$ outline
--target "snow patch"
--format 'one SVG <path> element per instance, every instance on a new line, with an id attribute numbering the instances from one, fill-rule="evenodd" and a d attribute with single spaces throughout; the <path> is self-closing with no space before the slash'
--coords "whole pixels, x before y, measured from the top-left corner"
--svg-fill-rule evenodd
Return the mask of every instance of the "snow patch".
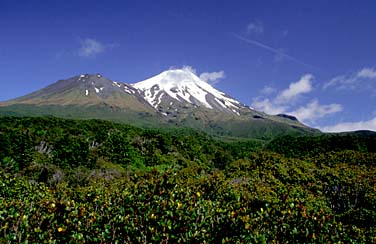
<path id="1" fill-rule="evenodd" d="M 131 91 L 126 87 L 124 87 L 124 91 L 127 93 L 131 94 Z"/>
<path id="2" fill-rule="evenodd" d="M 234 109 L 232 109 L 233 112 L 239 116 L 240 116 L 240 113 Z"/>
<path id="3" fill-rule="evenodd" d="M 157 95 L 162 93 L 180 102 L 184 101 L 194 105 L 200 105 L 213 110 L 213 101 L 208 101 L 208 95 L 214 96 L 216 103 L 231 112 L 238 113 L 233 111 L 241 106 L 239 102 L 225 95 L 226 94 L 217 90 L 190 71 L 186 69 L 179 69 L 177 70 L 171 70 L 163 72 L 158 75 L 143 81 L 131 85 L 135 88 L 138 89 L 142 92 L 149 104 L 155 107 L 161 102 L 161 95 Z"/>
<path id="4" fill-rule="evenodd" d="M 216 98 L 214 98 L 217 103 L 221 106 L 226 109 L 228 107 L 224 104 L 225 103 L 219 100 L 219 99 L 215 97 Z"/>
<path id="5" fill-rule="evenodd" d="M 113 81 L 113 85 L 115 85 L 119 87 L 120 89 L 121 85 L 122 84 L 117 83 L 119 82 Z"/>
<path id="6" fill-rule="evenodd" d="M 162 97 L 166 94 L 162 93 L 160 93 L 160 94 L 155 105 L 155 108 L 157 108 L 161 102 L 162 101 Z"/>

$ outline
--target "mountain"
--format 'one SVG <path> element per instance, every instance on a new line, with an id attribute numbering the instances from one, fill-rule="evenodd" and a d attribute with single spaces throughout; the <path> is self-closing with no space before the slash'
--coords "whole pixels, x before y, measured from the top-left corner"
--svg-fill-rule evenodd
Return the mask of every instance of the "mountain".
<path id="1" fill-rule="evenodd" d="M 141 110 L 145 110 L 145 102 L 136 89 L 132 86 L 124 83 L 112 81 L 99 74 L 91 75 L 86 74 L 73 77 L 66 80 L 60 80 L 53 84 L 45 88 L 27 95 L 4 103 L 5 105 L 20 104 L 47 105 L 84 105 L 86 106 L 98 104 L 104 104 L 125 109 Z"/>
<path id="2" fill-rule="evenodd" d="M 144 81 L 131 84 L 108 79 L 99 74 L 83 74 L 64 80 L 60 80 L 42 89 L 32 93 L 15 99 L 0 103 L 0 114 L 5 115 L 28 116 L 52 116 L 87 119 L 94 118 L 115 121 L 153 128 L 158 127 L 188 127 L 207 132 L 211 134 L 229 137 L 241 137 L 270 138 L 277 135 L 288 134 L 317 133 L 317 130 L 309 128 L 298 121 L 295 117 L 283 114 L 274 116 L 259 112 L 245 105 L 228 95 L 216 89 L 201 79 L 189 70 L 185 69 L 167 70 Z"/>
<path id="3" fill-rule="evenodd" d="M 176 104 L 180 105 L 182 104 L 191 104 L 197 107 L 203 107 L 216 110 L 227 113 L 233 113 L 240 115 L 240 110 L 246 106 L 225 94 L 217 90 L 188 70 L 184 69 L 179 69 L 177 70 L 171 70 L 165 71 L 158 75 L 144 81 L 139 82 L 132 85 L 134 88 L 138 89 L 149 104 L 158 110 L 164 107 L 169 107 L 165 112 L 177 109 Z"/>

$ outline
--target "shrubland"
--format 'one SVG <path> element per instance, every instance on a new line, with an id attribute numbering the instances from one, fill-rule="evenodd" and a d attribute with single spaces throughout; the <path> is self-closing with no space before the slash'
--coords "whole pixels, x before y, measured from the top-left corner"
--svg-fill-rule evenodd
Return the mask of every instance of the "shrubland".
<path id="1" fill-rule="evenodd" d="M 53 118 L 26 118 L 2 117 L 0 123 L 0 243 L 376 243 L 376 168 L 375 135 L 366 133 L 304 136 L 299 137 L 285 136 L 270 141 L 250 140 L 225 140 L 187 129 L 173 130 L 149 130 L 97 120 L 68 120 Z"/>

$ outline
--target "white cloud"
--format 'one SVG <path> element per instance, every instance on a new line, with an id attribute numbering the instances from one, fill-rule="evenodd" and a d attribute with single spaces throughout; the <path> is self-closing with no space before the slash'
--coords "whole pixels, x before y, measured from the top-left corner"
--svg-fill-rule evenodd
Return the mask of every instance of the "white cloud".
<path id="1" fill-rule="evenodd" d="M 213 85 L 219 82 L 220 80 L 225 78 L 225 73 L 223 70 L 216 72 L 204 72 L 199 75 L 198 74 L 196 69 L 191 66 L 187 65 L 183 65 L 182 69 L 190 72 L 198 76 L 199 76 L 200 79 L 212 85 Z M 170 67 L 170 69 L 176 69 L 176 67 L 172 66 L 174 67 Z"/>
<path id="2" fill-rule="evenodd" d="M 219 82 L 221 79 L 225 78 L 225 72 L 221 70 L 222 71 L 214 72 L 207 72 L 201 73 L 199 77 L 206 82 L 212 84 L 212 85 Z"/>
<path id="3" fill-rule="evenodd" d="M 249 23 L 247 26 L 246 30 L 247 34 L 254 34 L 258 35 L 263 33 L 264 31 L 264 26 L 262 22 L 258 20 L 256 20 L 254 21 Z"/>
<path id="4" fill-rule="evenodd" d="M 190 72 L 194 74 L 197 74 L 196 69 L 195 70 L 192 66 L 184 65 L 182 69 Z M 170 69 L 176 69 L 174 67 L 170 67 Z"/>
<path id="5" fill-rule="evenodd" d="M 336 89 L 339 90 L 347 90 L 364 89 L 364 88 L 372 90 L 371 87 L 372 89 L 375 85 L 376 75 L 376 68 L 364 68 L 359 71 L 355 73 L 348 75 L 340 75 L 335 77 L 328 82 L 323 85 L 323 90 L 327 89 L 331 87 Z"/>
<path id="6" fill-rule="evenodd" d="M 90 38 L 87 38 L 81 41 L 81 47 L 78 52 L 78 55 L 82 57 L 93 57 L 105 51 L 106 47 L 101 43 L 100 42 Z"/>
<path id="7" fill-rule="evenodd" d="M 97 40 L 91 38 L 87 38 L 80 41 L 81 42 L 81 46 L 78 51 L 77 54 L 78 56 L 83 57 L 94 57 L 109 50 L 118 46 L 118 44 L 104 44 L 100 42 Z"/>
<path id="8" fill-rule="evenodd" d="M 322 105 L 320 104 L 316 98 L 309 103 L 305 106 L 303 106 L 294 111 L 293 111 L 288 114 L 291 114 L 298 118 L 299 120 L 307 122 L 314 122 L 319 119 L 328 115 L 342 111 L 343 109 L 341 105 L 333 103 L 334 104 Z"/>
<path id="9" fill-rule="evenodd" d="M 361 78 L 365 78 L 374 79 L 376 78 L 376 67 L 375 69 L 371 68 L 364 68 L 358 72 L 357 76 Z"/>
<path id="10" fill-rule="evenodd" d="M 286 108 L 285 106 L 281 106 L 275 103 L 267 98 L 263 99 L 259 97 L 254 99 L 251 105 L 254 108 L 259 111 L 265 112 L 265 113 L 274 115 L 277 114 L 284 113 L 286 112 Z"/>
<path id="11" fill-rule="evenodd" d="M 276 97 L 272 98 L 268 98 L 267 96 L 273 93 L 278 92 L 273 87 L 265 86 L 260 92 L 265 96 L 256 97 L 252 102 L 251 106 L 258 110 L 262 111 L 268 114 L 272 114 L 273 115 L 282 113 L 294 115 L 296 117 L 301 121 L 306 123 L 308 122 L 313 123 L 317 120 L 332 114 L 339 112 L 343 110 L 342 105 L 334 103 L 330 104 L 320 104 L 318 100 L 316 99 L 311 100 L 308 104 L 299 107 L 295 109 L 296 101 L 300 99 L 300 95 L 310 93 L 313 89 L 311 82 L 314 76 L 310 74 L 306 74 L 301 77 L 299 81 L 291 83 L 288 88 L 278 93 Z"/>
<path id="12" fill-rule="evenodd" d="M 294 83 L 291 83 L 288 88 L 284 90 L 277 96 L 276 101 L 278 103 L 287 103 L 295 99 L 299 95 L 304 93 L 308 93 L 312 91 L 312 87 L 311 80 L 313 79 L 313 75 L 309 74 L 305 74 L 307 75 L 302 76 L 300 80 Z"/>
<path id="13" fill-rule="evenodd" d="M 327 126 L 319 128 L 320 129 L 325 132 L 343 132 L 348 131 L 365 130 L 369 130 L 376 131 L 376 117 L 375 117 L 372 119 L 367 121 L 349 122 L 345 122 L 330 126 Z"/>
<path id="14" fill-rule="evenodd" d="M 267 85 L 266 87 L 265 85 L 261 91 L 260 90 L 261 94 L 266 95 L 270 95 L 278 91 L 277 90 L 277 89 L 272 87 L 272 86 Z"/>

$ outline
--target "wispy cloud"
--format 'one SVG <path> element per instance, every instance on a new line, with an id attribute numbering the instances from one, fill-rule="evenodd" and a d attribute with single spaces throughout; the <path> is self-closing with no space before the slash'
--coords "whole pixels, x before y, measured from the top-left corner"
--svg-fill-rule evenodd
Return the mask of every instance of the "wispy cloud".
<path id="1" fill-rule="evenodd" d="M 182 69 L 190 72 L 194 74 L 198 74 L 197 73 L 196 69 L 191 66 L 187 65 L 184 65 Z M 170 69 L 176 69 L 176 67 L 172 66 L 174 67 L 170 67 Z"/>
<path id="2" fill-rule="evenodd" d="M 78 56 L 87 58 L 90 57 L 94 57 L 107 51 L 119 45 L 117 44 L 104 44 L 97 40 L 90 38 L 86 38 L 82 40 L 81 41 L 81 46 L 77 52 L 77 54 Z"/>
<path id="3" fill-rule="evenodd" d="M 284 60 L 284 57 L 279 54 L 275 54 L 273 58 L 274 62 L 280 62 Z M 277 50 L 283 53 L 285 53 L 285 50 L 281 48 L 280 48 Z"/>
<path id="4" fill-rule="evenodd" d="M 376 68 L 364 68 L 358 72 L 357 76 L 361 78 L 375 79 L 376 77 Z"/>
<path id="5" fill-rule="evenodd" d="M 313 89 L 312 83 L 312 79 L 314 78 L 312 74 L 305 74 L 296 82 L 290 83 L 289 87 L 277 93 L 275 97 L 266 97 L 270 94 L 264 92 L 265 87 L 261 92 L 264 96 L 260 96 L 253 99 L 252 106 L 256 109 L 264 112 L 270 114 L 276 114 L 285 113 L 293 115 L 297 117 L 300 121 L 314 123 L 318 120 L 329 115 L 342 111 L 343 107 L 339 104 L 333 103 L 324 105 L 319 103 L 318 99 L 313 99 L 307 104 L 303 106 L 296 107 L 296 101 L 299 100 L 302 95 L 310 93 Z"/>
<path id="6" fill-rule="evenodd" d="M 315 67 L 300 60 L 292 56 L 287 54 L 280 50 L 265 44 L 255 40 L 248 38 L 246 38 L 235 33 L 231 33 L 234 37 L 247 43 L 253 45 L 257 46 L 271 52 L 280 56 L 288 59 L 294 62 L 299 64 L 310 68 L 317 69 L 317 67 Z"/>
<path id="7" fill-rule="evenodd" d="M 259 35 L 263 33 L 264 33 L 264 26 L 262 22 L 256 19 L 248 24 L 246 29 L 246 33 L 248 34 Z"/>
<path id="8" fill-rule="evenodd" d="M 225 73 L 222 69 L 221 71 L 215 72 L 205 72 L 201 74 L 200 74 L 199 78 L 210 84 L 213 85 L 217 83 L 222 79 L 225 78 Z"/>
<path id="9" fill-rule="evenodd" d="M 367 130 L 376 131 L 376 117 L 375 117 L 370 120 L 354 122 L 344 122 L 340 123 L 330 126 L 325 126 L 318 129 L 320 129 L 325 132 L 343 132 L 348 131 Z"/>
<path id="10" fill-rule="evenodd" d="M 264 86 L 260 92 L 262 93 L 260 94 L 266 95 L 270 95 L 278 91 L 277 90 L 277 89 L 271 86 L 267 85 L 265 86 Z"/>
<path id="11" fill-rule="evenodd" d="M 328 82 L 324 84 L 322 88 L 325 90 L 329 88 L 333 88 L 337 90 L 346 90 L 363 89 L 367 89 L 372 88 L 376 86 L 376 68 L 371 68 L 365 67 L 367 68 L 363 68 L 357 72 L 349 75 L 340 75 L 335 77 Z"/>

